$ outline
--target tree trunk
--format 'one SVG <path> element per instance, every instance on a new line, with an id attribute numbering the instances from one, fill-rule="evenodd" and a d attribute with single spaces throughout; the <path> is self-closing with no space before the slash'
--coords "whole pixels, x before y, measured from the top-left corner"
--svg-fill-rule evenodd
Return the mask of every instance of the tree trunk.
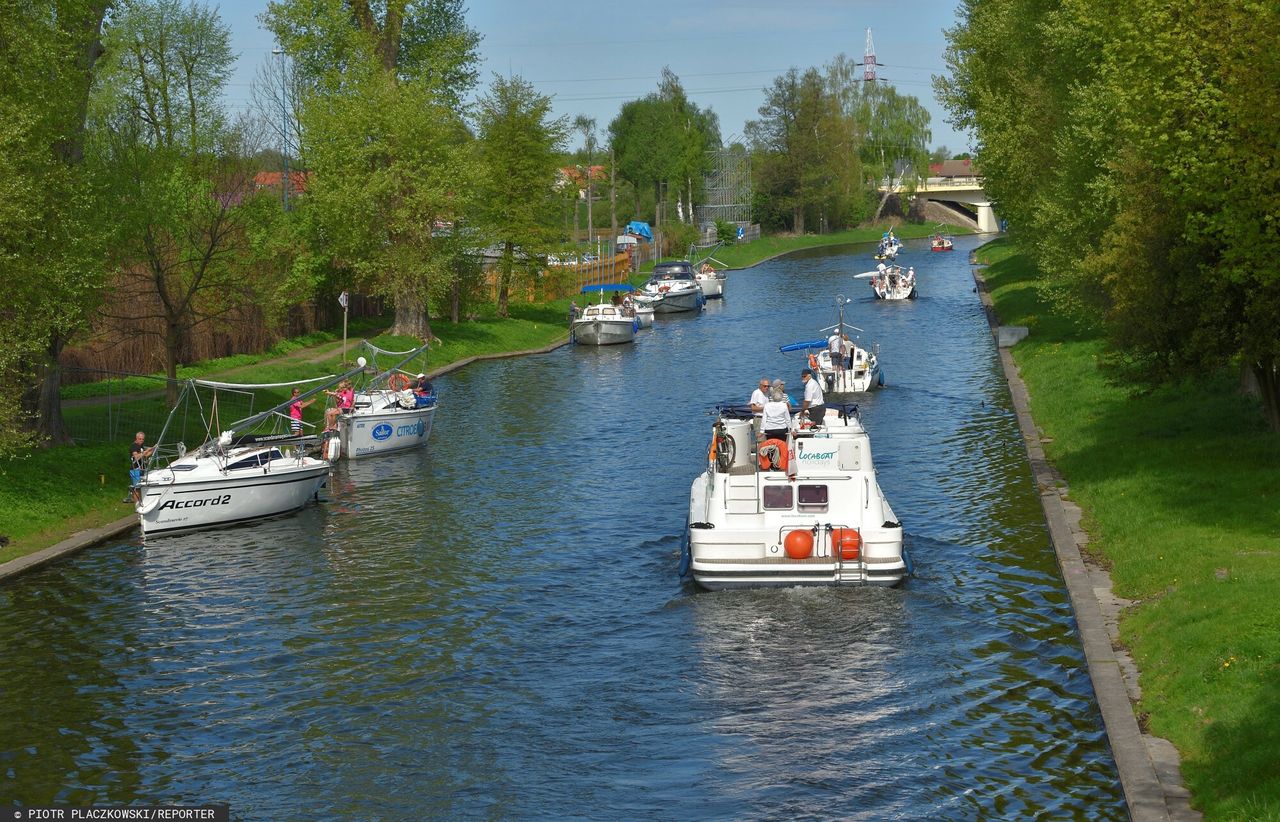
<path id="1" fill-rule="evenodd" d="M 1257 383 L 1260 398 L 1263 404 L 1264 414 L 1271 431 L 1280 433 L 1280 370 L 1274 362 L 1255 362 L 1250 362 L 1250 368 Z"/>
<path id="2" fill-rule="evenodd" d="M 461 272 L 452 282 L 450 297 L 450 321 L 455 324 L 460 323 L 460 314 L 462 283 L 462 279 Z"/>
<path id="3" fill-rule="evenodd" d="M 428 341 L 432 339 L 429 317 L 425 304 L 415 297 L 401 294 L 395 297 L 395 322 L 391 333 L 395 335 L 411 336 Z"/>
<path id="4" fill-rule="evenodd" d="M 54 445 L 73 444 L 66 429 L 61 411 L 59 356 L 65 342 L 56 333 L 51 336 L 46 352 L 47 359 L 38 369 L 39 389 L 37 402 L 38 414 L 38 433 L 45 444 Z"/>
<path id="5" fill-rule="evenodd" d="M 611 236 L 615 242 L 618 235 L 618 227 L 616 201 L 616 175 L 614 161 L 614 155 L 612 147 L 610 149 L 610 198 Z"/>
<path id="6" fill-rule="evenodd" d="M 177 402 L 178 394 L 178 385 L 176 371 L 177 365 L 181 356 L 182 340 L 182 330 L 179 324 L 175 322 L 167 322 L 164 342 L 166 365 L 166 400 L 171 407 Z"/>
<path id="7" fill-rule="evenodd" d="M 803 206 L 796 206 L 793 210 L 793 231 L 798 235 L 803 235 L 805 231 L 804 210 Z"/>
<path id="8" fill-rule="evenodd" d="M 514 244 L 511 240 L 504 244 L 503 256 L 499 266 L 498 283 L 497 316 L 504 318 L 509 317 L 509 284 L 514 256 Z M 577 212 L 575 199 L 575 234 L 576 232 L 576 216 Z"/>

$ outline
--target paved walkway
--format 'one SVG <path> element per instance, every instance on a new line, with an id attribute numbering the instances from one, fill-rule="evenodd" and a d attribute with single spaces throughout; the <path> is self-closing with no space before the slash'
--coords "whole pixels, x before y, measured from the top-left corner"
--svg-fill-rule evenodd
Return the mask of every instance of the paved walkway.
<path id="1" fill-rule="evenodd" d="M 974 267 L 973 273 L 987 318 L 999 347 L 999 355 L 1039 492 L 1052 543 L 1067 586 L 1090 675 L 1131 817 L 1135 822 L 1197 822 L 1202 815 L 1189 806 L 1189 793 L 1182 783 L 1178 754 L 1171 742 L 1142 732 L 1133 708 L 1140 696 L 1137 668 L 1120 642 L 1117 623 L 1121 612 L 1129 603 L 1114 596 L 1108 571 L 1089 561 L 1082 549 L 1089 537 L 1080 526 L 1082 511 L 1068 499 L 1069 486 L 1046 459 L 1041 443 L 1040 433 L 1029 411 L 1029 396 L 1009 349 L 1027 335 L 1024 327 L 1001 327 L 980 268 Z"/>

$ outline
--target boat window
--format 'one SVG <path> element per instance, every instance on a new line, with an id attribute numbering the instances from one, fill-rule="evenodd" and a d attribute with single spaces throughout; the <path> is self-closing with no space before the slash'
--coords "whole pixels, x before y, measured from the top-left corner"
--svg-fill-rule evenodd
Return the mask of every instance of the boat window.
<path id="1" fill-rule="evenodd" d="M 793 488 L 789 485 L 780 485 L 774 486 L 766 485 L 763 489 L 763 501 L 765 509 L 791 509 L 793 498 Z"/>
<path id="2" fill-rule="evenodd" d="M 258 467 L 262 464 L 263 453 L 259 452 L 235 462 L 227 466 L 227 470 L 235 470 Z"/>
<path id="3" fill-rule="evenodd" d="M 798 488 L 798 510 L 806 512 L 826 511 L 828 507 L 828 485 L 808 485 L 800 484 Z"/>

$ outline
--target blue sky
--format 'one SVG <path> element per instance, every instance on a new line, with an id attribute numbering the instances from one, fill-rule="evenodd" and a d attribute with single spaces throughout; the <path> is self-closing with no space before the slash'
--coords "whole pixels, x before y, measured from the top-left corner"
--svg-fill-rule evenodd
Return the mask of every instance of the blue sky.
<path id="1" fill-rule="evenodd" d="M 553 98 L 557 115 L 594 117 L 602 135 L 624 102 L 655 91 L 663 66 L 672 68 L 693 101 L 718 113 L 723 138 L 741 134 L 746 121 L 757 118 L 765 87 L 789 68 L 821 68 L 842 52 L 861 63 L 866 43 L 866 28 L 871 27 L 880 74 L 902 94 L 916 96 L 931 113 L 932 147 L 945 146 L 954 153 L 969 149 L 969 138 L 946 124 L 942 108 L 933 97 L 931 75 L 943 73 L 944 29 L 955 25 L 957 0 L 652 0 L 638 4 L 596 3 L 574 0 L 470 0 L 467 16 L 470 25 L 481 33 L 481 86 L 488 85 L 494 73 L 519 75 Z M 256 21 L 267 0 L 204 0 L 217 9 L 232 32 L 232 47 L 240 56 L 226 97 L 229 108 L 243 108 L 248 102 L 251 82 L 275 43 Z"/>

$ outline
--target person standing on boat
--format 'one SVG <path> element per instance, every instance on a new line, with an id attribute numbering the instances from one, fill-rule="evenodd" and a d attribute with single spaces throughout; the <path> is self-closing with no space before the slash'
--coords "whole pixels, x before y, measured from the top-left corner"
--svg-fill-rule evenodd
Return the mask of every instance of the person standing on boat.
<path id="1" fill-rule="evenodd" d="M 761 422 L 764 440 L 773 439 L 786 440 L 791 426 L 791 407 L 781 381 L 775 381 L 769 396 L 769 400 L 763 405 Z"/>
<path id="2" fill-rule="evenodd" d="M 842 342 L 840 333 L 837 329 L 828 339 L 828 348 L 830 360 L 833 368 L 837 370 L 842 368 L 843 362 Z"/>
<path id="3" fill-rule="evenodd" d="M 763 407 L 767 403 L 770 386 L 769 379 L 765 377 L 760 379 L 758 388 L 753 391 L 749 400 L 749 406 L 753 414 L 753 433 L 758 438 L 762 430 L 762 421 Z"/>
<path id="4" fill-rule="evenodd" d="M 140 486 L 142 479 L 142 473 L 146 460 L 154 451 L 154 446 L 150 447 L 143 446 L 146 434 L 142 431 L 138 431 L 130 448 L 131 467 L 130 472 L 130 496 L 125 498 L 125 502 L 132 500 L 136 506 L 141 502 Z"/>
<path id="5" fill-rule="evenodd" d="M 822 390 L 811 369 L 806 368 L 802 372 L 802 379 L 804 386 L 804 397 L 801 407 L 802 413 L 806 412 L 812 424 L 816 426 L 822 424 L 825 414 L 824 396 Z"/>
<path id="6" fill-rule="evenodd" d="M 335 398 L 338 413 L 350 413 L 354 404 L 354 391 L 349 380 L 344 380 L 339 383 L 338 391 L 326 391 L 325 393 L 330 396 Z"/>
<path id="7" fill-rule="evenodd" d="M 292 388 L 291 398 L 291 402 L 289 406 L 289 413 L 291 420 L 291 433 L 295 436 L 301 436 L 303 428 L 302 420 L 303 416 L 303 409 L 314 402 L 314 398 L 303 400 L 299 400 L 299 388 Z"/>
<path id="8" fill-rule="evenodd" d="M 856 345 L 852 342 L 847 334 L 844 334 L 842 340 L 842 353 L 847 361 L 847 370 L 853 370 L 856 353 Z"/>

